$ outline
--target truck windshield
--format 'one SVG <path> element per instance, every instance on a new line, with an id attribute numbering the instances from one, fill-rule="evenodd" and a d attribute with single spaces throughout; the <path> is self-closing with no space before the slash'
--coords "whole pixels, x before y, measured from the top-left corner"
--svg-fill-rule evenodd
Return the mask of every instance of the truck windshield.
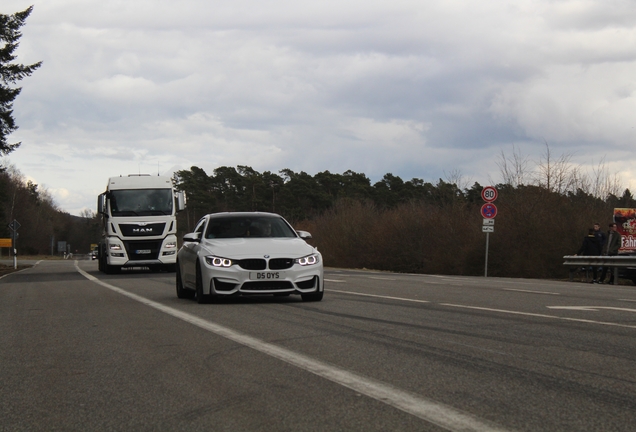
<path id="1" fill-rule="evenodd" d="M 164 215 L 168 215 L 172 214 L 173 208 L 173 198 L 171 189 L 136 189 L 134 190 L 115 190 L 110 192 L 110 208 L 112 216 Z"/>

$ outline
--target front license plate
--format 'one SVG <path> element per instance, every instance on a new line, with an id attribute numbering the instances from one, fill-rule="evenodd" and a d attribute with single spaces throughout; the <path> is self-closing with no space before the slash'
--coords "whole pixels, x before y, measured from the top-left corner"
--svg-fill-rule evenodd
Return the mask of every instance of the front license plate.
<path id="1" fill-rule="evenodd" d="M 151 250 L 136 250 L 136 254 L 150 254 L 151 252 Z"/>
<path id="2" fill-rule="evenodd" d="M 282 279 L 286 276 L 284 272 L 250 272 L 250 280 L 277 280 Z"/>

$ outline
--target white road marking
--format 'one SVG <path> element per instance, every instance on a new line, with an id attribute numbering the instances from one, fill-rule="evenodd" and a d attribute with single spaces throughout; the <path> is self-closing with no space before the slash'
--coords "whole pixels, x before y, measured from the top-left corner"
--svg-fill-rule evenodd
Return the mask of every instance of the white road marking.
<path id="1" fill-rule="evenodd" d="M 536 291 L 529 290 L 511 289 L 505 289 L 505 288 L 502 290 L 507 291 L 513 291 L 517 292 L 534 293 L 539 294 L 556 295 L 562 295 L 559 293 L 550 292 Z"/>
<path id="2" fill-rule="evenodd" d="M 80 269 L 76 260 L 75 265 L 78 272 L 89 280 L 150 307 L 223 337 L 298 367 L 319 376 L 401 410 L 443 428 L 453 431 L 505 431 L 500 427 L 453 408 L 406 391 L 401 390 L 385 383 L 380 382 L 311 358 L 263 341 L 153 301 L 104 282 Z"/>
<path id="3" fill-rule="evenodd" d="M 600 309 L 611 310 L 624 311 L 636 313 L 636 309 L 624 308 L 615 307 L 597 306 L 546 306 L 550 309 L 570 310 L 593 311 L 597 311 Z"/>
<path id="4" fill-rule="evenodd" d="M 426 303 L 430 303 L 429 301 L 404 298 L 394 297 L 389 296 L 377 295 L 362 293 L 330 289 L 327 291 L 332 292 L 334 292 L 354 295 L 372 297 L 388 299 L 394 300 L 398 300 L 412 302 Z"/>
<path id="5" fill-rule="evenodd" d="M 344 280 L 342 280 L 326 279 L 325 280 L 326 282 L 343 283 L 347 282 Z"/>
<path id="6" fill-rule="evenodd" d="M 479 310 L 509 314 L 529 316 L 561 320 L 595 324 L 628 328 L 636 328 L 636 326 L 632 325 L 625 325 L 617 323 L 606 322 L 582 319 L 579 319 L 542 314 L 531 313 L 515 311 L 505 310 L 489 308 L 472 306 L 451 304 L 445 303 L 440 303 L 440 305 L 461 308 Z"/>
<path id="7" fill-rule="evenodd" d="M 12 274 L 20 273 L 30 269 L 31 268 L 36 266 L 44 260 L 40 260 L 35 263 L 34 263 L 32 267 L 26 268 L 19 270 L 13 271 L 15 272 L 8 273 L 2 276 L 0 276 L 0 280 L 1 279 L 8 276 Z"/>
<path id="8" fill-rule="evenodd" d="M 370 276 L 369 279 L 380 280 L 396 281 L 398 279 L 393 278 L 379 277 L 374 277 Z"/>
<path id="9" fill-rule="evenodd" d="M 617 299 L 620 301 L 632 302 L 636 302 L 636 299 Z"/>

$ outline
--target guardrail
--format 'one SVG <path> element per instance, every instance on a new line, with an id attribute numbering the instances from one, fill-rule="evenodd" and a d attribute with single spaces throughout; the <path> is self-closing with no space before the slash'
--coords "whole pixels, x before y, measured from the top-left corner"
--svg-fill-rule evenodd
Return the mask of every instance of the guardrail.
<path id="1" fill-rule="evenodd" d="M 572 267 L 594 266 L 599 267 L 613 267 L 612 275 L 613 274 L 614 285 L 618 283 L 618 267 L 636 267 L 636 255 L 624 256 L 582 256 L 574 255 L 572 256 L 564 256 L 564 265 Z M 570 271 L 570 281 L 573 277 L 573 268 Z"/>

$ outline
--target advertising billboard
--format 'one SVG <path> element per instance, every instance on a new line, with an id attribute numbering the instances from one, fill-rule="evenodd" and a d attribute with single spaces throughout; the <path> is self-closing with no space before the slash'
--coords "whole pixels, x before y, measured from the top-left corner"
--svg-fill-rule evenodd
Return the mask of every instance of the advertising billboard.
<path id="1" fill-rule="evenodd" d="M 614 221 L 617 225 L 617 230 L 621 235 L 621 246 L 618 253 L 631 253 L 636 252 L 636 208 L 614 208 Z"/>

